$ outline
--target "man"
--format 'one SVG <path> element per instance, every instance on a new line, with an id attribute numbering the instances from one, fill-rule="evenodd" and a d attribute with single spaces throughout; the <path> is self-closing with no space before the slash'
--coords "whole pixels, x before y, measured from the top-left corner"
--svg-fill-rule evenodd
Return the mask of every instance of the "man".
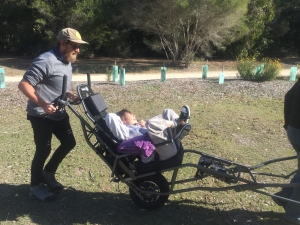
<path id="1" fill-rule="evenodd" d="M 290 90 L 286 93 L 284 103 L 284 118 L 285 122 L 284 127 L 286 129 L 288 138 L 291 144 L 295 150 L 297 155 L 298 161 L 298 166 L 297 171 L 293 178 L 291 179 L 290 183 L 300 183 L 300 81 L 299 79 Z M 285 213 L 282 219 L 285 224 L 300 224 L 300 205 L 295 203 L 285 201 L 281 199 L 277 198 L 272 199 L 279 205 L 285 208 Z M 283 188 L 282 191 L 275 194 L 276 195 L 294 200 L 300 202 L 300 187 L 298 186 L 293 188 L 287 187 Z"/>
<path id="2" fill-rule="evenodd" d="M 174 142 L 170 143 L 169 140 L 171 138 L 167 128 L 171 127 L 175 133 L 175 140 L 179 142 L 188 134 L 191 128 L 190 124 L 187 123 L 190 117 L 190 111 L 189 106 L 185 105 L 181 108 L 181 112 L 179 117 L 172 109 L 165 109 L 162 114 L 156 116 L 150 119 L 146 122 L 142 120 L 138 123 L 135 115 L 128 110 L 124 109 L 117 113 L 110 113 L 106 115 L 105 120 L 107 125 L 116 138 L 120 140 L 127 140 L 132 138 L 143 134 L 148 133 L 152 143 L 156 146 L 156 151 L 159 155 L 160 160 L 165 160 L 177 154 L 177 148 Z"/>
<path id="3" fill-rule="evenodd" d="M 66 75 L 68 79 L 67 86 L 67 90 L 69 90 L 72 77 L 72 68 L 71 63 L 75 62 L 80 51 L 79 49 L 81 44 L 89 44 L 82 40 L 78 31 L 71 28 L 65 28 L 58 33 L 57 40 L 57 46 L 51 50 L 37 57 L 24 75 L 18 86 L 19 90 L 28 98 L 27 107 L 27 119 L 30 121 L 33 131 L 36 148 L 31 167 L 31 185 L 29 195 L 31 199 L 36 199 L 42 201 L 50 201 L 55 199 L 54 193 L 49 192 L 47 186 L 54 192 L 62 190 L 63 188 L 62 184 L 57 181 L 54 175 L 59 165 L 69 152 L 75 147 L 76 143 L 69 121 L 69 117 L 64 109 L 59 109 L 56 103 L 59 98 L 62 94 L 63 76 Z M 60 146 L 56 149 L 48 163 L 44 165 L 46 160 L 50 154 L 51 150 L 51 141 L 53 133 L 60 142 Z M 79 99 L 69 91 L 66 96 L 73 102 Z"/>

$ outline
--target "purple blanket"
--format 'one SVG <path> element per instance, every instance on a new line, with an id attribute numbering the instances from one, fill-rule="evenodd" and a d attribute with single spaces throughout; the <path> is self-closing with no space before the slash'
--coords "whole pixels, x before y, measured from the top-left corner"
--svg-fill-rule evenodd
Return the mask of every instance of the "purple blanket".
<path id="1" fill-rule="evenodd" d="M 152 144 L 149 136 L 147 135 L 140 135 L 142 136 L 137 136 L 133 138 L 122 142 L 119 146 L 117 150 L 121 153 L 137 154 L 141 154 L 145 156 L 147 158 L 152 154 L 155 149 L 154 145 Z"/>

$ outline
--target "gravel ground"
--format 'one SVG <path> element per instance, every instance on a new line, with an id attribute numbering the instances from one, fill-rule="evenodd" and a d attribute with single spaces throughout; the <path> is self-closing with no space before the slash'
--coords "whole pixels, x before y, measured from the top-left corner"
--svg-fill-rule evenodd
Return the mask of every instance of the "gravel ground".
<path id="1" fill-rule="evenodd" d="M 283 99 L 286 91 L 290 89 L 293 83 L 286 80 L 279 80 L 259 83 L 257 82 L 244 81 L 239 79 L 230 79 L 220 86 L 217 79 L 202 80 L 200 79 L 172 79 L 164 83 L 157 81 L 138 81 L 128 82 L 126 86 L 122 87 L 117 85 L 112 85 L 109 83 L 93 83 L 93 89 L 105 94 L 107 100 L 115 98 L 114 94 L 110 93 L 117 90 L 120 96 L 128 95 L 129 92 L 133 93 L 140 89 L 143 86 L 154 86 L 165 90 L 164 93 L 159 93 L 166 98 L 173 98 L 175 93 L 180 96 L 188 96 L 189 100 L 198 100 L 200 96 L 204 100 L 208 100 L 212 99 L 221 100 L 227 97 L 236 97 L 243 96 L 246 98 L 261 98 L 263 97 L 273 99 Z M 74 82 L 73 85 L 79 84 L 79 82 Z"/>
<path id="2" fill-rule="evenodd" d="M 126 97 L 133 101 L 146 97 L 135 94 L 144 89 L 144 91 L 149 93 L 148 98 L 154 98 L 161 97 L 165 99 L 174 99 L 174 94 L 186 99 L 186 101 L 196 101 L 200 99 L 204 101 L 219 100 L 230 97 L 234 98 L 239 97 L 246 99 L 258 98 L 283 99 L 286 92 L 293 84 L 286 79 L 258 83 L 256 82 L 245 81 L 238 79 L 232 79 L 226 80 L 224 84 L 219 85 L 217 79 L 209 79 L 205 80 L 197 79 L 170 79 L 165 83 L 156 80 L 148 81 L 137 81 L 127 82 L 125 86 L 120 86 L 111 82 L 92 82 L 92 89 L 96 92 L 101 92 L 106 101 L 109 102 L 117 98 L 122 98 Z M 23 107 L 26 103 L 26 98 L 18 90 L 17 83 L 7 83 L 5 88 L 0 89 L 1 108 L 12 107 Z M 151 96 L 151 91 L 148 87 L 154 87 L 160 90 L 160 96 Z M 72 82 L 72 89 L 75 91 L 76 86 L 84 82 Z"/>

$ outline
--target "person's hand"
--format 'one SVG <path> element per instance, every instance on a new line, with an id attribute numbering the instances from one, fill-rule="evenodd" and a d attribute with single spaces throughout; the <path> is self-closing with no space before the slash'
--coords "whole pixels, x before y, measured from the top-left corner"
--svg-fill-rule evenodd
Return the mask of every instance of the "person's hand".
<path id="1" fill-rule="evenodd" d="M 141 127 L 145 127 L 145 121 L 144 120 L 140 120 L 139 124 Z"/>
<path id="2" fill-rule="evenodd" d="M 187 124 L 186 123 L 184 120 L 180 120 L 180 124 L 183 125 Z"/>
<path id="3" fill-rule="evenodd" d="M 75 94 L 69 92 L 68 94 L 68 98 L 73 102 L 79 102 L 80 100 L 80 99 L 77 95 L 73 95 Z"/>
<path id="4" fill-rule="evenodd" d="M 75 102 L 81 99 L 78 97 L 78 96 L 71 93 L 70 93 L 68 97 L 71 101 Z"/>
<path id="5" fill-rule="evenodd" d="M 56 113 L 56 111 L 58 107 L 56 107 L 52 104 L 54 103 L 47 103 L 44 105 L 40 107 L 44 110 L 44 112 L 47 114 L 53 114 L 55 111 Z"/>

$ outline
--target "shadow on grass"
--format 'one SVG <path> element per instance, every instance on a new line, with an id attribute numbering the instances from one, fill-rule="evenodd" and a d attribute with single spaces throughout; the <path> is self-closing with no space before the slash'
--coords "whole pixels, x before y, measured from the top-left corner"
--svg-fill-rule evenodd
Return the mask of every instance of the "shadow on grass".
<path id="1" fill-rule="evenodd" d="M 172 201 L 168 201 L 166 205 L 157 210 L 148 211 L 137 208 L 132 202 L 128 195 L 123 193 L 105 193 L 101 192 L 93 193 L 85 192 L 70 188 L 60 193 L 54 202 L 43 203 L 29 199 L 28 195 L 29 185 L 16 185 L 0 184 L 1 201 L 0 212 L 0 223 L 13 224 L 26 224 L 30 223 L 39 224 L 150 224 L 173 224 L 251 224 L 281 224 L 280 219 L 282 215 L 280 213 L 268 212 L 255 212 L 239 209 L 234 209 L 226 211 L 222 211 L 205 208 L 205 203 L 188 200 Z"/>

